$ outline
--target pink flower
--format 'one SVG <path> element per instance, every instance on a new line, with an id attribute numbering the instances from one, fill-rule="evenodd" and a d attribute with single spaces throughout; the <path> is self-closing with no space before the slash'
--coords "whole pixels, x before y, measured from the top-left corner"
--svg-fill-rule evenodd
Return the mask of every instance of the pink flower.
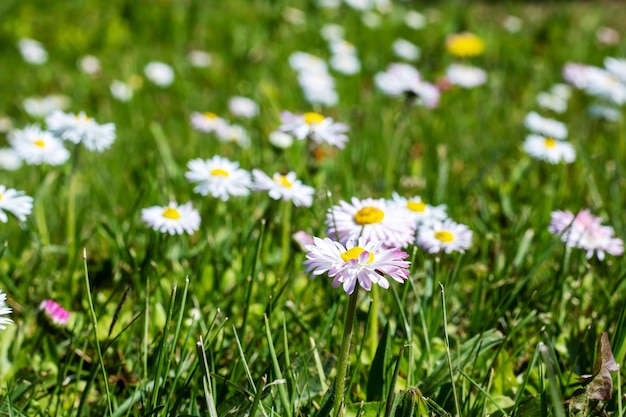
<path id="1" fill-rule="evenodd" d="M 63 326 L 67 324 L 70 314 L 70 313 L 57 303 L 54 300 L 46 299 L 40 303 L 39 309 L 43 311 L 54 324 Z"/>

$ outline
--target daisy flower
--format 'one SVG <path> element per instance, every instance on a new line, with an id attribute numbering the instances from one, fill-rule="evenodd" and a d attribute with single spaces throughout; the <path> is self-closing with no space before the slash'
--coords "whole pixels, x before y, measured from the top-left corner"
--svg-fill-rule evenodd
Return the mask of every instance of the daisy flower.
<path id="1" fill-rule="evenodd" d="M 433 206 L 425 203 L 420 196 L 416 196 L 407 199 L 394 192 L 392 195 L 392 199 L 389 203 L 403 208 L 408 216 L 412 217 L 416 225 L 422 224 L 434 220 L 444 221 L 447 218 L 446 205 Z"/>
<path id="2" fill-rule="evenodd" d="M 224 127 L 216 131 L 216 134 L 219 140 L 223 142 L 234 142 L 243 148 L 249 148 L 251 143 L 250 138 L 246 130 L 242 126 L 234 124 L 230 125 L 226 124 Z"/>
<path id="3" fill-rule="evenodd" d="M 156 85 L 160 87 L 166 87 L 170 86 L 173 82 L 175 77 L 174 72 L 171 66 L 162 62 L 151 62 L 146 65 L 144 69 L 144 73 L 148 79 Z"/>
<path id="4" fill-rule="evenodd" d="M 69 319 L 70 313 L 55 301 L 49 299 L 45 299 L 40 303 L 39 308 L 42 312 L 43 311 L 50 321 L 54 324 L 62 326 L 66 325 Z"/>
<path id="5" fill-rule="evenodd" d="M 191 50 L 187 56 L 187 60 L 188 60 L 191 66 L 199 68 L 205 68 L 211 65 L 213 60 L 211 54 L 207 52 L 199 50 Z"/>
<path id="6" fill-rule="evenodd" d="M 419 59 L 421 54 L 420 48 L 409 41 L 405 39 L 399 38 L 392 43 L 392 49 L 395 55 L 400 58 L 409 61 L 415 61 Z"/>
<path id="7" fill-rule="evenodd" d="M 44 164 L 55 165 L 60 165 L 64 163 L 69 159 L 70 155 L 69 151 L 63 146 L 63 142 L 59 139 L 53 136 L 51 132 L 41 130 L 38 125 L 30 125 L 21 130 L 12 131 L 9 137 L 10 144 L 17 156 L 27 164 L 32 165 L 39 165 Z"/>
<path id="8" fill-rule="evenodd" d="M 397 96 L 404 95 L 410 97 L 417 97 L 422 105 L 428 108 L 433 108 L 438 106 L 440 93 L 437 87 L 430 83 L 423 81 L 418 70 L 409 64 L 399 63 L 393 63 L 388 66 L 386 71 L 377 73 L 374 78 L 374 82 L 378 89 L 391 96 Z"/>
<path id="9" fill-rule="evenodd" d="M 4 223 L 8 222 L 8 217 L 5 211 L 8 211 L 21 221 L 26 221 L 26 216 L 31 213 L 33 205 L 33 198 L 26 195 L 24 191 L 18 191 L 14 189 L 7 188 L 3 185 L 0 185 L 0 221 Z"/>
<path id="10" fill-rule="evenodd" d="M 464 88 L 473 88 L 485 84 L 487 80 L 487 74 L 483 69 L 473 66 L 458 64 L 451 64 L 446 71 L 446 76 L 449 82 Z"/>
<path id="11" fill-rule="evenodd" d="M 269 133 L 269 140 L 272 145 L 278 148 L 282 149 L 286 149 L 291 147 L 293 143 L 294 139 L 292 135 L 277 130 Z"/>
<path id="12" fill-rule="evenodd" d="M 597 103 L 596 103 L 589 106 L 587 110 L 590 115 L 596 118 L 605 120 L 615 122 L 620 120 L 622 116 L 621 112 L 618 108 Z"/>
<path id="13" fill-rule="evenodd" d="M 450 54 L 459 57 L 469 57 L 481 55 L 485 49 L 485 44 L 483 40 L 475 34 L 466 32 L 450 35 L 446 38 L 446 48 Z"/>
<path id="14" fill-rule="evenodd" d="M 417 233 L 417 244 L 430 253 L 438 253 L 442 252 L 450 253 L 454 251 L 463 252 L 470 247 L 472 238 L 472 231 L 465 225 L 456 223 L 449 219 L 443 221 L 435 220 L 420 226 Z"/>
<path id="15" fill-rule="evenodd" d="M 575 149 L 573 147 L 570 143 L 564 141 L 560 141 L 553 138 L 539 135 L 528 135 L 525 140 L 523 146 L 524 151 L 531 156 L 537 159 L 545 161 L 553 164 L 557 164 L 561 162 L 568 163 L 574 162 L 576 155 Z"/>
<path id="16" fill-rule="evenodd" d="M 63 139 L 76 144 L 81 143 L 88 149 L 93 151 L 102 152 L 110 147 L 116 138 L 115 126 L 113 123 L 99 124 L 92 118 L 88 117 L 83 111 L 78 114 L 66 113 L 60 111 L 56 111 L 46 118 L 46 124 L 51 132 Z"/>
<path id="17" fill-rule="evenodd" d="M 45 63 L 48 59 L 48 53 L 40 42 L 29 38 L 21 38 L 18 42 L 18 47 L 23 58 L 27 62 L 34 65 L 40 65 Z"/>
<path id="18" fill-rule="evenodd" d="M 200 223 L 200 216 L 197 210 L 192 207 L 191 203 L 187 203 L 183 205 L 179 205 L 175 202 L 170 202 L 168 206 L 164 207 L 158 206 L 142 209 L 141 213 L 142 219 L 147 225 L 162 233 L 168 233 L 171 235 L 187 233 L 192 234 L 199 229 Z"/>
<path id="19" fill-rule="evenodd" d="M 290 172 L 285 175 L 275 173 L 272 178 L 268 176 L 263 172 L 255 168 L 252 172 L 254 179 L 253 189 L 261 191 L 268 191 L 270 197 L 275 200 L 293 201 L 295 206 L 301 206 L 310 207 L 312 203 L 314 191 L 312 187 L 302 184 L 302 182 L 296 178 L 295 172 Z"/>
<path id="20" fill-rule="evenodd" d="M 88 75 L 94 76 L 98 74 L 101 70 L 101 65 L 100 60 L 96 57 L 92 55 L 86 55 L 79 60 L 78 65 L 82 72 Z"/>
<path id="21" fill-rule="evenodd" d="M 546 109 L 551 110 L 557 113 L 564 113 L 567 109 L 567 100 L 557 95 L 546 92 L 542 92 L 537 95 L 536 99 L 539 106 Z"/>
<path id="22" fill-rule="evenodd" d="M 0 289 L 0 329 L 5 329 L 7 324 L 14 323 L 9 317 L 5 317 L 12 313 L 12 309 L 6 305 L 6 301 L 7 295 Z"/>
<path id="23" fill-rule="evenodd" d="M 18 169 L 22 166 L 22 160 L 13 148 L 0 148 L 0 169 L 10 171 L 14 171 Z"/>
<path id="24" fill-rule="evenodd" d="M 331 57 L 330 62 L 330 66 L 335 70 L 345 75 L 351 75 L 355 74 L 359 72 L 361 68 L 361 64 L 359 59 L 356 55 L 342 54 L 336 54 Z"/>
<path id="25" fill-rule="evenodd" d="M 307 267 L 306 272 L 311 273 L 313 277 L 328 273 L 329 278 L 333 278 L 332 284 L 335 289 L 341 285 L 347 294 L 353 293 L 357 283 L 368 292 L 372 289 L 372 283 L 386 289 L 390 286 L 386 276 L 390 277 L 394 280 L 401 283 L 408 279 L 410 262 L 403 260 L 409 257 L 407 253 L 395 248 L 386 249 L 382 241 L 374 242 L 369 242 L 363 236 L 357 240 L 350 240 L 344 245 L 328 238 L 322 239 L 314 237 L 314 244 L 306 247 L 307 251 L 306 260 L 302 263 Z"/>
<path id="26" fill-rule="evenodd" d="M 236 116 L 244 118 L 252 118 L 259 114 L 259 105 L 254 101 L 246 97 L 235 96 L 230 98 L 228 102 L 228 106 L 231 113 Z"/>
<path id="27" fill-rule="evenodd" d="M 70 99 L 63 95 L 50 95 L 43 97 L 28 97 L 23 102 L 23 109 L 31 116 L 37 118 L 44 118 L 57 110 L 64 110 L 70 105 Z"/>
<path id="28" fill-rule="evenodd" d="M 406 213 L 405 209 L 394 204 L 389 204 L 383 199 L 375 199 L 369 198 L 362 200 L 353 197 L 350 203 L 343 201 L 337 206 L 331 207 L 328 211 L 326 218 L 327 234 L 343 243 L 361 236 L 370 241 L 382 241 L 385 248 L 404 248 L 414 241 L 415 225 L 414 219 Z"/>
<path id="29" fill-rule="evenodd" d="M 409 10 L 411 11 L 406 12 L 404 20 L 405 24 L 412 29 L 417 30 L 421 29 L 425 27 L 427 23 L 426 17 L 422 14 L 414 10 Z"/>
<path id="30" fill-rule="evenodd" d="M 113 80 L 110 85 L 109 88 L 112 95 L 116 100 L 123 102 L 127 102 L 131 100 L 134 94 L 134 90 L 130 83 L 126 83 L 122 81 L 118 80 Z"/>
<path id="31" fill-rule="evenodd" d="M 185 177 L 192 183 L 197 183 L 193 191 L 204 196 L 210 194 L 214 197 L 226 201 L 232 196 L 248 196 L 252 183 L 249 171 L 239 168 L 239 162 L 233 162 L 225 158 L 219 156 L 215 156 L 209 160 L 195 159 L 188 162 L 187 166 L 190 170 L 185 173 Z"/>
<path id="32" fill-rule="evenodd" d="M 220 132 L 227 128 L 228 124 L 225 120 L 214 113 L 210 112 L 201 113 L 197 112 L 193 112 L 190 117 L 190 121 L 193 128 L 201 132 L 205 133 Z"/>
<path id="33" fill-rule="evenodd" d="M 281 124 L 278 130 L 292 135 L 301 141 L 307 137 L 318 143 L 324 143 L 343 149 L 348 138 L 344 133 L 348 131 L 349 127 L 343 123 L 336 123 L 333 119 L 314 112 L 309 112 L 299 115 L 285 111 L 281 113 Z"/>
<path id="34" fill-rule="evenodd" d="M 524 120 L 525 126 L 534 133 L 544 135 L 558 140 L 562 140 L 566 138 L 568 134 L 567 128 L 565 124 L 559 121 L 553 119 L 545 118 L 534 112 L 529 112 Z"/>

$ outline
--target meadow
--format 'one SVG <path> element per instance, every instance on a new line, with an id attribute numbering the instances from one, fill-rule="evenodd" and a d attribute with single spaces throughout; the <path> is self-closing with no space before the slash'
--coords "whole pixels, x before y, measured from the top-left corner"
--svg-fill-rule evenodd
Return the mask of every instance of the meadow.
<path id="1" fill-rule="evenodd" d="M 623 256 L 626 194 L 626 32 L 626 7 L 619 2 L 432 2 L 381 0 L 270 0 L 30 1 L 4 0 L 0 10 L 0 415 L 20 416 L 625 416 L 623 365 L 626 359 L 626 263 Z"/>

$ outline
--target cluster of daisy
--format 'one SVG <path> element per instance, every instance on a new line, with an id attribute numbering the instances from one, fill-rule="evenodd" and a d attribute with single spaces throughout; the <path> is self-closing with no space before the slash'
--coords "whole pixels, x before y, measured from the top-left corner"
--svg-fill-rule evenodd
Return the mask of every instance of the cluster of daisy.
<path id="1" fill-rule="evenodd" d="M 353 75 L 360 72 L 361 64 L 357 54 L 356 47 L 351 43 L 341 37 L 336 37 L 328 39 L 330 51 L 332 55 L 329 61 L 331 67 L 336 71 L 345 75 Z"/>
<path id="2" fill-rule="evenodd" d="M 592 215 L 588 209 L 584 209 L 575 215 L 571 212 L 558 210 L 551 213 L 551 221 L 548 229 L 550 233 L 559 236 L 561 240 L 565 243 L 567 247 L 584 249 L 588 260 L 595 254 L 599 260 L 603 260 L 606 253 L 615 256 L 623 255 L 624 244 L 622 239 L 615 237 L 615 233 L 612 227 L 602 225 L 602 219 Z"/>
<path id="3" fill-rule="evenodd" d="M 487 73 L 481 68 L 464 63 L 453 63 L 448 66 L 445 77 L 442 81 L 442 85 L 447 85 L 458 86 L 464 88 L 473 88 L 487 83 Z M 485 45 L 483 40 L 475 34 L 466 32 L 449 35 L 446 39 L 446 48 L 449 53 L 454 56 L 465 59 L 477 56 L 482 55 L 485 49 Z"/>
<path id="4" fill-rule="evenodd" d="M 316 56 L 303 52 L 295 52 L 290 55 L 289 60 L 290 67 L 298 72 L 298 82 L 304 94 L 306 100 L 312 104 L 319 104 L 329 106 L 333 106 L 337 104 L 339 98 L 335 88 L 335 83 L 333 78 L 330 74 L 326 62 L 322 59 Z"/>
<path id="5" fill-rule="evenodd" d="M 570 163 L 574 162 L 576 155 L 574 147 L 566 140 L 568 133 L 566 125 L 558 120 L 543 117 L 535 112 L 530 112 L 525 116 L 524 123 L 526 128 L 532 132 L 525 139 L 523 146 L 524 151 L 534 158 L 548 162 L 552 164 L 565 163 Z"/>
<path id="6" fill-rule="evenodd" d="M 590 114 L 596 117 L 612 121 L 620 120 L 621 114 L 619 107 L 626 103 L 626 59 L 622 59 L 607 57 L 604 61 L 604 68 L 589 65 L 573 63 L 567 63 L 563 69 L 563 76 L 566 81 L 574 87 L 583 91 L 598 100 L 598 101 L 589 107 Z"/>
<path id="7" fill-rule="evenodd" d="M 212 112 L 207 112 L 201 113 L 197 112 L 193 112 L 190 117 L 191 124 L 194 129 L 204 133 L 214 133 L 217 138 L 222 142 L 232 142 L 236 143 L 243 148 L 248 148 L 251 143 L 250 138 L 245 128 L 238 124 L 231 124 L 225 119 Z M 258 104 L 252 100 L 244 97 L 237 97 L 230 98 L 229 105 L 229 109 L 234 115 L 245 118 L 250 118 L 256 116 L 259 111 Z"/>

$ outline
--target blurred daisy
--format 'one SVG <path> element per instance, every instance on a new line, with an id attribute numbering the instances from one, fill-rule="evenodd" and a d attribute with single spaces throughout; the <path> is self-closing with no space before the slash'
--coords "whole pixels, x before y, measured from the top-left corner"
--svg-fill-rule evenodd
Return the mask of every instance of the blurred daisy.
<path id="1" fill-rule="evenodd" d="M 333 119 L 314 112 L 309 112 L 299 115 L 284 110 L 281 114 L 281 120 L 282 124 L 279 126 L 279 130 L 292 135 L 301 141 L 307 137 L 318 143 L 325 143 L 343 149 L 348 138 L 344 133 L 348 131 L 349 127 L 343 123 L 336 123 Z"/>
<path id="2" fill-rule="evenodd" d="M 550 94 L 559 98 L 566 101 L 570 98 L 572 93 L 572 89 L 569 85 L 561 83 L 556 83 L 550 88 L 549 93 Z"/>
<path id="3" fill-rule="evenodd" d="M 275 200 L 292 201 L 295 206 L 302 206 L 309 207 L 312 205 L 314 190 L 312 187 L 302 184 L 302 182 L 296 178 L 295 172 L 290 172 L 285 175 L 278 173 L 273 174 L 272 179 L 263 172 L 255 168 L 252 172 L 254 180 L 253 189 L 261 191 L 268 191 L 270 197 Z"/>
<path id="4" fill-rule="evenodd" d="M 331 207 L 328 211 L 326 218 L 327 234 L 341 242 L 346 242 L 361 236 L 370 241 L 382 241 L 384 246 L 388 248 L 394 247 L 399 248 L 404 248 L 414 241 L 414 234 L 416 225 L 413 218 L 406 213 L 405 209 L 394 204 L 390 204 L 383 199 L 375 199 L 369 198 L 362 200 L 353 197 L 350 203 L 341 200 L 339 205 Z"/>
<path id="5" fill-rule="evenodd" d="M 523 25 L 523 21 L 519 18 L 515 16 L 510 15 L 506 16 L 502 24 L 503 27 L 507 32 L 512 33 L 517 33 L 521 30 Z"/>
<path id="6" fill-rule="evenodd" d="M 200 216 L 197 210 L 192 207 L 191 203 L 187 203 L 183 205 L 179 205 L 174 202 L 170 202 L 168 206 L 164 207 L 158 206 L 142 209 L 141 213 L 142 219 L 147 225 L 162 233 L 168 233 L 171 235 L 187 233 L 192 234 L 199 229 L 200 223 Z"/>
<path id="7" fill-rule="evenodd" d="M 438 253 L 442 252 L 449 253 L 456 251 L 462 253 L 471 246 L 472 236 L 472 231 L 465 225 L 456 223 L 449 219 L 443 221 L 435 220 L 424 224 L 419 227 L 417 233 L 417 244 L 430 253 Z"/>
<path id="8" fill-rule="evenodd" d="M 41 43 L 35 40 L 28 38 L 21 38 L 18 42 L 18 47 L 23 58 L 27 62 L 34 65 L 40 65 L 46 63 L 49 55 Z"/>
<path id="9" fill-rule="evenodd" d="M 621 59 L 611 57 L 607 57 L 604 61 L 604 65 L 607 70 L 611 75 L 615 77 L 623 83 L 626 83 L 626 59 L 621 58 Z"/>
<path id="10" fill-rule="evenodd" d="M 306 232 L 301 230 L 297 232 L 292 235 L 292 239 L 299 247 L 302 251 L 306 251 L 306 246 L 314 244 L 314 237 Z"/>
<path id="11" fill-rule="evenodd" d="M 562 140 L 566 138 L 568 134 L 567 128 L 565 124 L 559 121 L 553 119 L 545 118 L 534 112 L 529 112 L 524 120 L 525 126 L 534 133 L 544 135 L 558 140 Z"/>
<path id="12" fill-rule="evenodd" d="M 15 130 L 10 133 L 9 137 L 9 141 L 16 155 L 27 164 L 32 165 L 39 165 L 43 164 L 56 165 L 60 165 L 64 163 L 69 159 L 70 155 L 69 151 L 65 148 L 62 141 L 56 137 L 50 132 L 41 130 L 38 125 L 30 125 L 21 130 Z"/>
<path id="13" fill-rule="evenodd" d="M 341 25 L 330 23 L 323 25 L 320 30 L 320 34 L 322 38 L 329 42 L 334 41 L 338 41 L 343 39 L 344 34 L 345 30 Z"/>
<path id="14" fill-rule="evenodd" d="M 190 117 L 191 124 L 193 128 L 201 132 L 208 133 L 214 132 L 218 132 L 225 129 L 229 125 L 225 120 L 214 113 L 210 112 L 201 113 L 197 112 L 193 112 Z"/>
<path id="15" fill-rule="evenodd" d="M 149 62 L 144 68 L 144 73 L 148 79 L 156 85 L 160 87 L 167 87 L 171 85 L 174 80 L 174 72 L 171 66 L 162 62 Z"/>
<path id="16" fill-rule="evenodd" d="M 370 11 L 363 14 L 362 15 L 361 20 L 363 24 L 367 27 L 371 29 L 379 28 L 382 22 L 381 16 L 377 13 L 373 11 Z"/>
<path id="17" fill-rule="evenodd" d="M 5 133 L 9 131 L 13 128 L 13 121 L 8 117 L 0 115 L 0 133 Z"/>
<path id="18" fill-rule="evenodd" d="M 358 73 L 361 69 L 361 64 L 359 59 L 356 55 L 342 54 L 336 54 L 331 57 L 330 62 L 330 66 L 335 70 L 345 75 L 352 75 Z"/>
<path id="19" fill-rule="evenodd" d="M 573 163 L 576 157 L 576 153 L 573 147 L 570 143 L 564 141 L 560 141 L 553 138 L 539 135 L 528 135 L 525 140 L 523 146 L 524 151 L 531 156 L 537 159 L 545 161 L 553 164 L 557 164 L 561 162 L 568 163 Z"/>
<path id="20" fill-rule="evenodd" d="M 586 82 L 584 89 L 588 94 L 610 101 L 615 104 L 620 105 L 626 103 L 626 84 L 617 76 L 613 73 L 600 69 L 596 70 L 588 71 Z M 620 75 L 626 78 L 626 74 L 622 74 Z"/>
<path id="21" fill-rule="evenodd" d="M 191 50 L 187 56 L 187 59 L 191 66 L 199 68 L 204 68 L 209 67 L 212 63 L 212 56 L 208 53 L 204 51 L 198 50 Z"/>
<path id="22" fill-rule="evenodd" d="M 6 301 L 7 297 L 5 293 L 0 289 L 0 329 L 6 329 L 6 325 L 14 323 L 10 318 L 6 317 L 12 313 L 12 309 L 6 305 Z"/>
<path id="23" fill-rule="evenodd" d="M 615 45 L 619 43 L 620 39 L 620 33 L 616 30 L 612 28 L 602 26 L 597 29 L 595 35 L 596 35 L 596 39 L 599 43 L 607 45 Z"/>
<path id="24" fill-rule="evenodd" d="M 50 95 L 43 97 L 28 97 L 23 102 L 23 109 L 31 116 L 37 118 L 43 118 L 58 110 L 64 110 L 69 106 L 70 100 L 67 96 L 61 95 Z"/>
<path id="25" fill-rule="evenodd" d="M 335 105 L 338 101 L 338 95 L 335 89 L 335 85 L 334 80 L 328 71 L 327 63 L 319 57 L 307 53 L 298 51 L 291 54 L 289 58 L 289 65 L 298 72 L 298 82 L 302 90 L 307 101 L 312 104 L 321 104 L 329 106 Z"/>
<path id="26" fill-rule="evenodd" d="M 458 57 L 471 57 L 483 54 L 485 48 L 485 44 L 483 40 L 475 34 L 467 32 L 449 35 L 446 39 L 446 47 L 449 53 Z"/>
<path id="27" fill-rule="evenodd" d="M 132 86 L 128 83 L 123 82 L 118 80 L 113 80 L 110 85 L 109 88 L 112 95 L 116 100 L 123 102 L 127 102 L 131 100 L 134 94 L 134 90 Z"/>
<path id="28" fill-rule="evenodd" d="M 259 111 L 259 107 L 257 103 L 251 99 L 245 97 L 237 96 L 233 96 L 228 102 L 228 106 L 231 113 L 236 116 L 244 118 L 252 118 L 258 115 Z"/>
<path id="29" fill-rule="evenodd" d="M 33 205 L 33 198 L 26 195 L 24 191 L 18 191 L 11 188 L 7 188 L 3 185 L 0 185 L 0 221 L 7 224 L 8 218 L 6 211 L 14 215 L 19 221 L 26 221 L 26 216 L 31 213 Z"/>
<path id="30" fill-rule="evenodd" d="M 584 209 L 575 215 L 571 212 L 558 210 L 551 213 L 551 221 L 548 229 L 550 233 L 560 236 L 561 240 L 569 247 L 578 248 L 582 249 L 586 251 L 586 256 L 589 260 L 595 254 L 599 260 L 603 260 L 606 253 L 615 256 L 619 256 L 623 254 L 624 246 L 623 240 L 615 237 L 613 228 L 609 226 L 605 226 L 601 224 L 601 218 L 592 215 L 588 209 Z"/>
<path id="31" fill-rule="evenodd" d="M 392 45 L 392 49 L 395 55 L 400 58 L 404 59 L 408 61 L 415 61 L 419 59 L 421 54 L 420 48 L 412 43 L 405 39 L 400 38 L 394 41 Z"/>
<path id="32" fill-rule="evenodd" d="M 248 196 L 252 183 L 249 171 L 239 168 L 239 162 L 233 162 L 227 159 L 219 156 L 215 156 L 209 160 L 195 159 L 188 162 L 187 166 L 190 170 L 185 173 L 185 177 L 192 183 L 197 183 L 193 191 L 204 196 L 210 194 L 214 197 L 226 201 L 232 196 Z"/>
<path id="33" fill-rule="evenodd" d="M 216 134 L 219 140 L 223 142 L 234 142 L 243 148 L 249 148 L 251 143 L 250 138 L 247 132 L 244 127 L 235 124 L 231 125 L 226 124 L 223 128 L 217 130 Z"/>
<path id="34" fill-rule="evenodd" d="M 61 138 L 76 144 L 81 143 L 88 149 L 94 151 L 101 152 L 109 148 L 116 138 L 115 127 L 114 123 L 99 124 L 92 118 L 88 117 L 83 111 L 78 114 L 68 113 L 57 111 L 46 118 L 46 123 L 50 131 Z"/>
<path id="35" fill-rule="evenodd" d="M 621 120 L 622 115 L 619 109 L 615 107 L 605 105 L 596 103 L 589 106 L 588 113 L 592 116 L 596 118 L 614 122 Z"/>
<path id="36" fill-rule="evenodd" d="M 537 95 L 536 99 L 539 106 L 545 109 L 551 110 L 557 113 L 564 113 L 567 108 L 567 101 L 561 97 L 556 95 L 545 92 L 542 92 Z"/>
<path id="37" fill-rule="evenodd" d="M 440 93 L 438 88 L 434 85 L 422 80 L 419 71 L 411 65 L 402 63 L 393 63 L 388 66 L 386 71 L 377 73 L 374 78 L 374 82 L 378 89 L 387 94 L 393 96 L 398 96 L 403 95 L 409 98 L 417 97 L 420 103 L 429 108 L 437 107 L 439 103 Z"/>
<path id="38" fill-rule="evenodd" d="M 311 273 L 313 277 L 327 273 L 333 280 L 332 284 L 334 288 L 342 286 L 346 294 L 352 294 L 357 284 L 367 291 L 371 290 L 373 283 L 385 289 L 389 288 L 388 276 L 397 282 L 402 283 L 409 278 L 409 270 L 410 262 L 405 261 L 409 254 L 395 248 L 385 248 L 383 241 L 371 242 L 362 237 L 357 240 L 350 240 L 345 245 L 327 238 L 322 239 L 315 237 L 313 244 L 306 247 L 307 251 L 306 260 L 302 263 L 307 267 L 306 272 Z"/>
<path id="39" fill-rule="evenodd" d="M 427 25 L 426 17 L 422 14 L 414 10 L 411 10 L 406 13 L 404 17 L 404 21 L 407 26 L 413 29 L 418 30 L 423 28 Z"/>
<path id="40" fill-rule="evenodd" d="M 0 148 L 0 169 L 9 171 L 13 171 L 19 169 L 22 165 L 22 160 L 13 148 Z"/>
<path id="41" fill-rule="evenodd" d="M 460 64 L 450 64 L 446 71 L 446 76 L 449 82 L 454 85 L 457 85 L 464 88 L 473 88 L 485 84 L 487 80 L 487 74 L 483 69 L 472 66 Z"/>
<path id="42" fill-rule="evenodd" d="M 390 204 L 394 204 L 405 209 L 406 214 L 413 219 L 415 224 L 418 225 L 434 220 L 444 221 L 447 218 L 446 205 L 432 206 L 425 203 L 418 195 L 408 199 L 401 196 L 397 193 L 393 192 Z"/>
<path id="43" fill-rule="evenodd" d="M 269 140 L 272 145 L 278 148 L 282 149 L 286 149 L 292 146 L 294 139 L 292 135 L 277 130 L 269 133 Z"/>
<path id="44" fill-rule="evenodd" d="M 49 299 L 45 299 L 40 303 L 39 308 L 47 317 L 52 323 L 58 325 L 63 326 L 67 324 L 69 319 L 70 313 L 55 301 Z"/>
<path id="45" fill-rule="evenodd" d="M 96 57 L 92 55 L 86 55 L 79 60 L 78 65 L 82 72 L 86 73 L 85 74 L 93 76 L 101 72 L 101 67 L 100 60 Z"/>

